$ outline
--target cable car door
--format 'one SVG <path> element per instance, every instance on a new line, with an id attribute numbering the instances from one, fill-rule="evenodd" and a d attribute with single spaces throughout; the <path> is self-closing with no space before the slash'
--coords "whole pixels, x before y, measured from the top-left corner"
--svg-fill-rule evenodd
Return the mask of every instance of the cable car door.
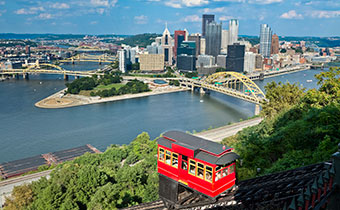
<path id="1" fill-rule="evenodd" d="M 181 162 L 179 172 L 180 172 L 179 181 L 184 184 L 187 185 L 188 168 L 188 157 L 184 155 L 181 155 Z"/>

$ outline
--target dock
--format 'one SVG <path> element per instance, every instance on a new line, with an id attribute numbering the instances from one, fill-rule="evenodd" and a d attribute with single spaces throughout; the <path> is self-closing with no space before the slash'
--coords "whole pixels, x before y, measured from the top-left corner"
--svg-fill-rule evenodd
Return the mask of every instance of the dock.
<path id="1" fill-rule="evenodd" d="M 6 179 L 18 176 L 33 171 L 37 171 L 40 166 L 47 166 L 56 165 L 66 161 L 72 160 L 86 153 L 101 153 L 100 151 L 91 145 L 88 144 L 83 146 L 54 152 L 43 154 L 31 157 L 13 161 L 2 163 L 0 165 L 0 174 L 3 179 Z"/>

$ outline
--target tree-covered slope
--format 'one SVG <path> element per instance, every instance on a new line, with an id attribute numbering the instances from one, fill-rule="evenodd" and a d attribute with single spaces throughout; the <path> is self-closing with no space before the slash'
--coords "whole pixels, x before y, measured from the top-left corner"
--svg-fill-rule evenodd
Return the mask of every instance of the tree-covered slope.
<path id="1" fill-rule="evenodd" d="M 262 115 L 266 118 L 259 125 L 247 128 L 243 130 L 236 135 L 225 139 L 223 143 L 233 146 L 240 155 L 242 159 L 242 166 L 238 167 L 240 179 L 250 178 L 255 176 L 298 167 L 322 161 L 329 160 L 331 156 L 337 149 L 337 145 L 340 141 L 340 69 L 331 68 L 329 72 L 324 72 L 317 76 L 318 81 L 321 86 L 319 90 L 313 89 L 305 92 L 296 85 L 271 83 L 266 86 L 266 95 L 269 100 L 263 107 Z"/>
<path id="2" fill-rule="evenodd" d="M 44 178 L 30 185 L 18 187 L 14 190 L 12 199 L 7 199 L 5 210 L 19 209 L 50 210 L 61 209 L 65 210 L 92 209 L 90 210 L 109 209 L 116 209 L 140 203 L 152 201 L 158 198 L 158 177 L 156 167 L 156 142 L 150 140 L 148 134 L 142 132 L 129 146 L 111 146 L 103 154 L 86 154 L 74 160 L 58 166 L 51 174 L 51 179 Z"/>

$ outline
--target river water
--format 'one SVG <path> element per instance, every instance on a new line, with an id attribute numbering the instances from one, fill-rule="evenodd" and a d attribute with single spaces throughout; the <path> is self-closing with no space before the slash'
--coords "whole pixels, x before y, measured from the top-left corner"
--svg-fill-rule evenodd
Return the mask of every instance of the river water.
<path id="1" fill-rule="evenodd" d="M 165 131 L 173 129 L 185 131 L 198 131 L 212 127 L 220 126 L 253 116 L 255 105 L 237 99 L 213 92 L 209 95 L 201 96 L 197 93 L 181 92 L 113 102 L 60 109 L 43 109 L 33 106 L 36 102 L 64 88 L 66 84 L 59 75 L 31 75 L 29 80 L 9 80 L 0 83 L 0 163 L 3 162 L 74 147 L 90 144 L 103 151 L 111 144 L 128 144 L 139 134 L 144 131 L 148 132 L 151 138 L 155 138 Z M 313 88 L 317 87 L 314 75 L 320 72 L 320 70 L 308 70 L 270 78 L 256 82 L 262 90 L 268 82 L 274 81 L 291 82 L 298 82 L 306 88 Z M 92 70 L 101 66 L 92 63 L 87 65 L 64 65 L 64 69 L 83 70 Z M 307 80 L 314 80 L 308 84 Z"/>

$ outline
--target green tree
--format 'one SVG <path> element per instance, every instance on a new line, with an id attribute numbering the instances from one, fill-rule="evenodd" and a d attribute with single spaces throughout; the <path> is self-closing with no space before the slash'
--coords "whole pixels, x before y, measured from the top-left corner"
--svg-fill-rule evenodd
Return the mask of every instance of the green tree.
<path id="1" fill-rule="evenodd" d="M 291 84 L 288 82 L 284 84 L 280 82 L 278 84 L 274 82 L 270 82 L 272 83 L 268 83 L 265 87 L 266 93 L 266 97 L 267 101 L 264 102 L 262 106 L 262 112 L 261 114 L 266 117 L 272 117 L 284 110 L 286 110 L 297 104 L 305 94 L 304 92 L 305 90 L 304 88 L 300 88 L 297 84 Z"/>
<path id="2" fill-rule="evenodd" d="M 25 184 L 20 186 L 15 186 L 13 189 L 11 197 L 6 197 L 5 201 L 5 205 L 4 210 L 19 210 L 23 209 L 27 206 L 31 204 L 33 201 L 33 193 L 32 189 L 30 185 Z"/>

